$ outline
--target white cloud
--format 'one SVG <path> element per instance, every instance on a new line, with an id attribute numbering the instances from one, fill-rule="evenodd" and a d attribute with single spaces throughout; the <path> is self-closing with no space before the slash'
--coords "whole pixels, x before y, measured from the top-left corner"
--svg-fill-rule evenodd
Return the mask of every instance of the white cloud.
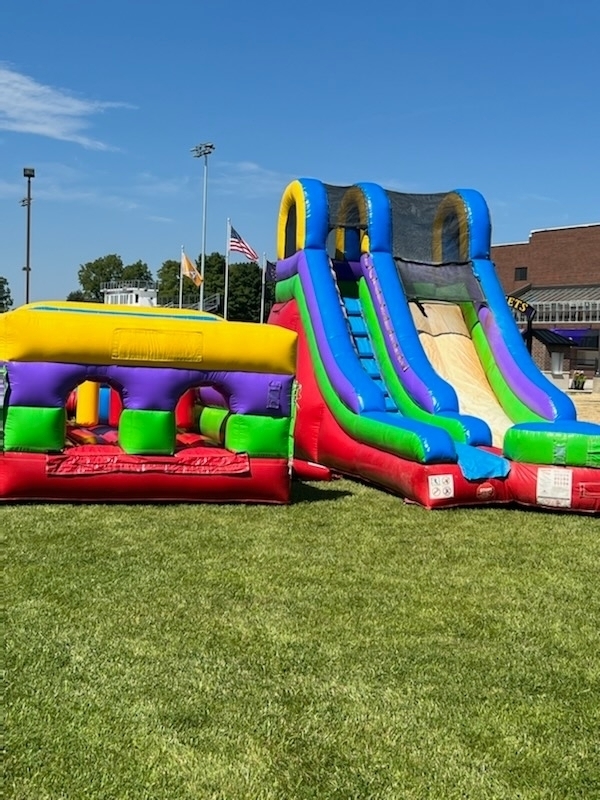
<path id="1" fill-rule="evenodd" d="M 38 200 L 55 203 L 73 203 L 114 208 L 126 211 L 134 210 L 140 207 L 139 203 L 133 198 L 128 197 L 118 189 L 110 190 L 96 186 L 86 173 L 63 164 L 46 162 L 41 165 L 37 171 L 38 175 L 33 185 L 33 198 L 34 202 Z M 11 198 L 16 200 L 22 197 L 24 192 L 24 184 L 21 180 L 12 182 L 5 181 L 0 179 L 0 199 Z"/>
<path id="2" fill-rule="evenodd" d="M 144 172 L 137 175 L 132 184 L 131 189 L 137 194 L 141 196 L 170 196 L 180 194 L 188 185 L 191 179 L 187 178 L 161 178 L 149 172 Z"/>
<path id="3" fill-rule="evenodd" d="M 245 198 L 256 198 L 277 195 L 281 195 L 286 186 L 292 181 L 300 177 L 313 177 L 309 174 L 301 175 L 278 172 L 266 169 L 253 162 L 236 162 L 218 161 L 212 170 L 209 162 L 209 181 L 222 194 L 236 194 Z M 375 181 L 387 190 L 403 192 L 412 192 L 417 193 L 422 190 L 415 184 L 404 183 L 392 178 L 381 181 Z M 355 176 L 346 176 L 343 180 L 338 176 L 320 176 L 320 180 L 335 186 L 349 186 L 363 179 Z"/>
<path id="4" fill-rule="evenodd" d="M 527 202 L 533 201 L 534 202 L 555 204 L 560 203 L 558 199 L 551 197 L 534 193 L 527 193 L 522 197 L 522 201 Z"/>
<path id="5" fill-rule="evenodd" d="M 219 161 L 211 174 L 211 168 L 209 163 L 209 179 L 214 185 L 219 193 L 228 195 L 233 194 L 247 198 L 256 198 L 268 196 L 275 194 L 281 194 L 286 185 L 296 177 L 291 175 L 266 169 L 253 162 L 235 162 Z"/>
<path id="6" fill-rule="evenodd" d="M 89 118 L 111 108 L 133 108 L 125 103 L 96 101 L 79 98 L 64 90 L 42 84 L 30 77 L 19 73 L 5 64 L 0 64 L 0 130 L 34 134 L 54 139 L 76 143 L 88 149 L 101 150 L 115 149 L 105 143 L 86 135 L 85 131 L 90 127 Z"/>

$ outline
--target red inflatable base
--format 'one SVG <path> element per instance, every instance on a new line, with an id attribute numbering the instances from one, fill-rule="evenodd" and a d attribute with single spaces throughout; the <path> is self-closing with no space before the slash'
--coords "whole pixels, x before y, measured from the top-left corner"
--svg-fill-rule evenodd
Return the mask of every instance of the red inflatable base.
<path id="1" fill-rule="evenodd" d="M 299 337 L 297 379 L 300 384 L 295 432 L 295 456 L 298 461 L 320 464 L 350 477 L 355 477 L 386 489 L 426 508 L 509 504 L 600 514 L 600 469 L 551 467 L 513 462 L 508 477 L 468 481 L 456 464 L 423 465 L 359 442 L 346 433 L 332 415 L 318 387 L 306 339 L 295 302 L 291 301 L 272 308 L 269 322 L 297 331 Z M 318 472 L 313 470 L 314 479 L 318 479 Z"/>
<path id="2" fill-rule="evenodd" d="M 294 458 L 292 465 L 292 474 L 295 479 L 309 481 L 330 481 L 334 477 L 332 471 L 324 465 L 297 458 Z"/>
<path id="3" fill-rule="evenodd" d="M 213 447 L 189 447 L 170 457 L 128 456 L 116 445 L 85 445 L 69 448 L 63 453 L 55 455 L 9 452 L 0 454 L 0 501 L 116 502 L 190 502 L 289 503 L 291 490 L 290 467 L 286 459 L 254 458 Z"/>
<path id="4" fill-rule="evenodd" d="M 510 474 L 507 479 L 511 496 L 517 505 L 559 511 L 576 511 L 596 515 L 600 515 L 600 469 L 588 467 L 567 467 L 542 465 L 512 461 Z"/>

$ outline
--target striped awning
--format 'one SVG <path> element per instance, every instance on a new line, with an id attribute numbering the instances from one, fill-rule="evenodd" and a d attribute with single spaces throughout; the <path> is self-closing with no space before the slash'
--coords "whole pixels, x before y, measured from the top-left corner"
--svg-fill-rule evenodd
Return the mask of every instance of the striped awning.
<path id="1" fill-rule="evenodd" d="M 564 303 L 600 302 L 600 284 L 592 284 L 594 285 L 572 287 L 532 287 L 519 294 L 519 298 L 531 304 L 548 303 L 558 302 Z"/>

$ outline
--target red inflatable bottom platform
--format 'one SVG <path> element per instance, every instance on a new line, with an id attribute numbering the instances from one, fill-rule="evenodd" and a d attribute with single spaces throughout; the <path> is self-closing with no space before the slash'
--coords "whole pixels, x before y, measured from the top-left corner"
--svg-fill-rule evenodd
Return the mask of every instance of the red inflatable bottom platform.
<path id="1" fill-rule="evenodd" d="M 291 487 L 289 462 L 285 459 L 249 457 L 246 453 L 234 453 L 215 446 L 203 444 L 197 435 L 192 444 L 187 436 L 187 444 L 171 456 L 133 456 L 125 454 L 116 444 L 86 444 L 67 447 L 61 454 L 6 452 L 0 455 L 0 501 L 119 502 L 200 502 L 289 503 Z"/>

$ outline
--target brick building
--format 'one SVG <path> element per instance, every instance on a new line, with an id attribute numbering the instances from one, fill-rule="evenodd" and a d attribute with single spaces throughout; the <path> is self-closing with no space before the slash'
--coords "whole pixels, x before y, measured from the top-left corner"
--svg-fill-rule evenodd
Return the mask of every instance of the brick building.
<path id="1" fill-rule="evenodd" d="M 539 367 L 555 376 L 582 370 L 589 378 L 600 372 L 600 223 L 585 225 L 532 231 L 527 242 L 496 245 L 492 247 L 491 257 L 495 264 L 498 276 L 507 295 L 518 297 L 534 308 L 532 354 Z M 516 317 L 520 327 L 526 327 L 526 317 L 516 312 Z"/>

